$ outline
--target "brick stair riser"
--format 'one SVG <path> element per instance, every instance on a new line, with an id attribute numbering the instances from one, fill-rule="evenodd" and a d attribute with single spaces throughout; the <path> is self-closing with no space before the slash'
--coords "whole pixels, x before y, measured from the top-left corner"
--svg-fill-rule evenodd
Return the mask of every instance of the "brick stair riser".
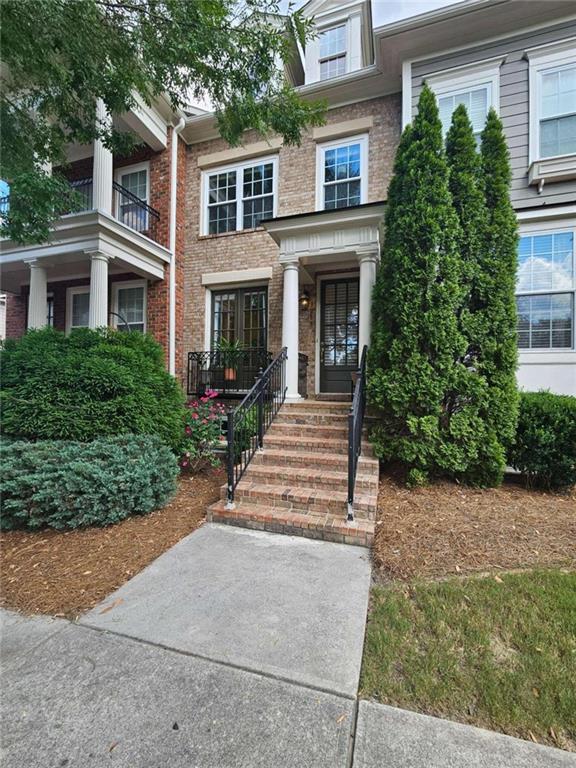
<path id="1" fill-rule="evenodd" d="M 306 400 L 298 403 L 286 403 L 282 406 L 282 410 L 286 412 L 295 411 L 299 412 L 306 411 L 319 412 L 330 411 L 340 413 L 345 413 L 349 412 L 351 406 L 351 402 L 338 402 L 320 401 Z"/>
<path id="2" fill-rule="evenodd" d="M 256 490 L 249 488 L 244 488 L 240 483 L 235 492 L 235 499 L 239 501 L 244 499 L 254 504 L 258 504 L 320 515 L 329 514 L 343 518 L 347 517 L 347 503 L 338 500 L 314 499 L 298 495 L 298 488 L 289 493 L 285 497 L 269 494 L 264 490 Z M 362 502 L 355 502 L 354 508 L 356 516 L 361 519 L 375 520 L 376 516 L 376 501 L 367 505 Z M 222 498 L 225 499 L 226 494 L 224 489 Z"/>
<path id="3" fill-rule="evenodd" d="M 347 427 L 348 423 L 348 416 L 345 414 L 338 414 L 298 413 L 294 412 L 290 413 L 286 413 L 280 412 L 277 416 L 274 423 L 279 424 L 290 424 L 330 426 Z"/>
<path id="4" fill-rule="evenodd" d="M 336 440 L 348 440 L 348 429 L 345 427 L 338 427 L 319 425 L 287 424 L 275 421 L 268 430 L 268 434 L 281 435 L 286 435 L 290 437 L 301 437 L 330 438 Z"/>
<path id="5" fill-rule="evenodd" d="M 304 453 L 312 452 L 329 453 L 340 455 L 347 455 L 348 451 L 348 444 L 347 440 L 328 438 L 319 440 L 317 436 L 310 435 L 310 440 L 303 437 L 288 443 L 285 437 L 299 437 L 273 433 L 271 428 L 266 434 L 264 438 L 264 449 L 268 448 L 294 450 L 300 450 Z M 373 454 L 372 446 L 368 442 L 363 442 L 362 447 L 362 455 L 372 458 Z"/>
<path id="6" fill-rule="evenodd" d="M 373 541 L 373 531 L 356 530 L 352 527 L 347 530 L 343 527 L 332 528 L 319 521 L 310 522 L 308 518 L 303 521 L 293 519 L 293 515 L 285 518 L 267 519 L 265 514 L 255 516 L 251 515 L 244 516 L 241 504 L 237 509 L 229 511 L 219 510 L 209 510 L 207 514 L 207 521 L 238 526 L 246 528 L 290 535 L 303 536 L 307 538 L 316 539 L 365 547 L 370 547 Z"/>
<path id="7" fill-rule="evenodd" d="M 276 450 L 265 450 L 255 454 L 251 464 L 257 465 L 272 466 L 280 468 L 284 466 L 298 468 L 306 468 L 320 470 L 324 469 L 337 472 L 347 472 L 348 468 L 347 455 L 342 454 L 338 455 L 315 453 L 298 453 L 294 455 Z M 361 457 L 358 466 L 358 474 L 370 475 L 378 479 L 379 467 L 377 459 Z"/>
<path id="8" fill-rule="evenodd" d="M 328 490 L 347 491 L 348 483 L 347 474 L 336 478 L 329 476 L 324 478 L 321 473 L 311 471 L 311 468 L 303 469 L 302 474 L 296 477 L 291 473 L 283 472 L 281 466 L 265 467 L 256 468 L 251 465 L 246 473 L 246 479 L 253 482 L 273 485 L 284 484 L 288 487 L 295 488 L 301 487 Z M 366 477 L 357 473 L 355 488 L 360 493 L 376 492 L 378 484 L 377 478 L 372 476 Z"/>

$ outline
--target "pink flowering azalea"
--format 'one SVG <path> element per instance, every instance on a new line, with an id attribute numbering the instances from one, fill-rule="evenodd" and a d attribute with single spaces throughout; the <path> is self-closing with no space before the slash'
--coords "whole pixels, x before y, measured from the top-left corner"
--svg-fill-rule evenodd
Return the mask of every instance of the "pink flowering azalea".
<path id="1" fill-rule="evenodd" d="M 196 420 L 200 417 L 199 416 L 197 413 L 193 413 L 192 416 L 193 419 Z"/>
<path id="2" fill-rule="evenodd" d="M 186 425 L 185 430 L 186 435 L 190 435 L 192 434 L 192 430 L 190 426 L 191 425 Z"/>

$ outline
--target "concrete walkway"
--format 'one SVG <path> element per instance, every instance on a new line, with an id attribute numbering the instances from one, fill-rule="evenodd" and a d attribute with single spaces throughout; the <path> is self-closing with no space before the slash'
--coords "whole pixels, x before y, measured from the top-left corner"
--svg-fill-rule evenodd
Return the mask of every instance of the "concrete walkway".
<path id="1" fill-rule="evenodd" d="M 576 768 L 576 756 L 481 730 L 356 699 L 371 570 L 365 551 L 352 547 L 208 525 L 179 543 L 78 623 L 44 617 L 28 618 L 2 611 L 2 749 L 0 763 L 11 768 L 99 768 L 104 765 L 125 768 L 425 768 Z"/>

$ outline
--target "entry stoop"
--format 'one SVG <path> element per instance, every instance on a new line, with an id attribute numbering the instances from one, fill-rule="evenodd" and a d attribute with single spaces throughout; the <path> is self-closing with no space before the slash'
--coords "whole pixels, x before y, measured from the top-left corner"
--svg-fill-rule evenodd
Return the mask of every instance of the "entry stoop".
<path id="1" fill-rule="evenodd" d="M 356 478 L 354 510 L 355 518 L 352 522 L 347 521 L 347 486 L 348 458 L 347 419 L 350 403 L 326 401 L 305 401 L 301 403 L 284 404 L 264 438 L 264 450 L 256 454 L 236 488 L 234 509 L 226 509 L 226 486 L 222 486 L 222 498 L 207 509 L 207 521 L 231 524 L 243 527 L 368 547 L 372 545 L 377 509 L 378 483 L 378 463 L 367 440 L 363 440 Z"/>

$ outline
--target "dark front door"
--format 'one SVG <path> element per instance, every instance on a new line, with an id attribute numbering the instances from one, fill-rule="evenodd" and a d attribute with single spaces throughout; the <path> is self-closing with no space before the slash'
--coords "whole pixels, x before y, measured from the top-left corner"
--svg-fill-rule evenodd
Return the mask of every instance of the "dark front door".
<path id="1" fill-rule="evenodd" d="M 322 281 L 321 298 L 320 372 L 320 391 L 326 393 L 351 393 L 351 374 L 358 368 L 358 328 L 359 286 L 358 277 Z"/>

